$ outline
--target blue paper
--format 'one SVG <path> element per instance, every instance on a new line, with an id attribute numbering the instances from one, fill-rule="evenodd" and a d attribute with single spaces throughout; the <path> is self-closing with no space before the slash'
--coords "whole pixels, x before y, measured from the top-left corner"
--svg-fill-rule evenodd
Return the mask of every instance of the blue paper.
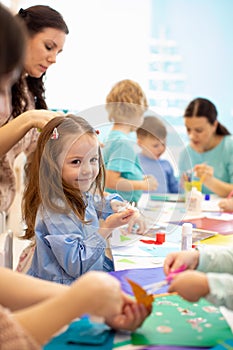
<path id="1" fill-rule="evenodd" d="M 108 327 L 104 324 L 98 323 L 93 323 L 89 318 L 85 317 L 76 322 L 71 323 L 68 329 L 63 333 L 52 339 L 43 349 L 46 350 L 77 350 L 75 349 L 84 350 L 90 350 L 94 349 L 103 350 L 112 350 L 114 337 L 115 332 Z"/>

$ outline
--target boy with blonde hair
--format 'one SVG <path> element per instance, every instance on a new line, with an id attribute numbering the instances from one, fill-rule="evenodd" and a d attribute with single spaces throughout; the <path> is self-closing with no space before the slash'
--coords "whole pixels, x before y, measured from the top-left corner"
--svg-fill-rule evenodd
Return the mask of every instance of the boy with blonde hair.
<path id="1" fill-rule="evenodd" d="M 105 142 L 103 149 L 103 154 L 106 170 L 106 186 L 105 190 L 110 193 L 117 192 L 127 201 L 137 203 L 143 191 L 148 191 L 155 190 L 157 186 L 157 180 L 151 175 L 144 176 L 134 146 L 136 145 L 135 141 L 130 135 L 131 132 L 135 132 L 138 127 L 143 123 L 144 113 L 148 106 L 146 97 L 139 84 L 131 80 L 122 80 L 113 86 L 106 99 L 106 107 L 109 116 L 109 120 L 113 122 L 113 126 Z"/>

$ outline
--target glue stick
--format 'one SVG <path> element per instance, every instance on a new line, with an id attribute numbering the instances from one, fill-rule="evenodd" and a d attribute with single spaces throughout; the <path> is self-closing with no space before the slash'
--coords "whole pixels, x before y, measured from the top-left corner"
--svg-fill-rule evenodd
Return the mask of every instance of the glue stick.
<path id="1" fill-rule="evenodd" d="M 181 250 L 192 250 L 192 229 L 193 227 L 191 223 L 184 223 L 182 226 L 182 235 L 181 246 Z"/>

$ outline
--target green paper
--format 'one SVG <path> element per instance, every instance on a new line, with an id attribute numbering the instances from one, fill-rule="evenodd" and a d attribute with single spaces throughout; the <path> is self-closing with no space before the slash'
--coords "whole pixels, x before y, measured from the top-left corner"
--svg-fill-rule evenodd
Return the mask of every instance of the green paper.
<path id="1" fill-rule="evenodd" d="M 191 303 L 186 301 L 177 295 L 170 295 L 156 298 L 153 304 L 153 310 L 150 316 L 145 321 L 142 327 L 132 334 L 132 344 L 137 345 L 165 345 L 184 346 L 207 347 L 214 346 L 226 339 L 233 339 L 233 335 L 226 321 L 218 308 L 204 299 L 199 300 L 197 303 Z"/>
<path id="2" fill-rule="evenodd" d="M 135 264 L 135 262 L 131 260 L 125 258 L 123 259 L 118 260 L 118 262 L 122 262 L 126 263 Z"/>
<path id="3" fill-rule="evenodd" d="M 123 235 L 120 235 L 120 241 L 122 242 L 127 241 L 132 239 L 128 237 Z"/>

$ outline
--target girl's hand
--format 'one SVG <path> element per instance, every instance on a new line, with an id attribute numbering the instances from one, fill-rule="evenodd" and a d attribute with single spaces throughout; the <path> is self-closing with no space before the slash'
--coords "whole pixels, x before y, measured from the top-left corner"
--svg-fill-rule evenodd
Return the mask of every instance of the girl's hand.
<path id="1" fill-rule="evenodd" d="M 133 331 L 140 327 L 146 318 L 151 312 L 151 309 L 148 310 L 143 304 L 139 304 L 134 300 L 124 293 L 122 291 L 123 306 L 121 312 L 117 315 L 113 317 L 108 317 L 106 318 L 106 322 L 111 328 L 124 330 L 128 330 Z"/>
<path id="2" fill-rule="evenodd" d="M 218 204 L 221 210 L 225 211 L 226 212 L 233 212 L 233 198 L 227 198 L 220 200 Z"/>
<path id="3" fill-rule="evenodd" d="M 100 225 L 99 232 L 102 237 L 107 238 L 115 228 L 128 224 L 132 218 L 135 212 L 134 210 L 130 209 L 126 209 L 125 211 L 117 213 L 115 213 L 107 217 L 106 220 L 100 220 Z"/>
<path id="4" fill-rule="evenodd" d="M 214 174 L 214 170 L 213 167 L 209 166 L 204 163 L 202 164 L 198 164 L 194 166 L 194 173 L 196 177 L 200 178 L 201 182 L 205 183 L 206 182 L 212 178 L 213 178 Z"/>
<path id="5" fill-rule="evenodd" d="M 206 274 L 201 272 L 195 271 L 185 271 L 176 275 L 172 281 L 169 287 L 168 292 L 176 292 L 182 297 L 187 300 L 191 302 L 195 302 L 199 300 L 201 297 L 205 297 L 210 292 L 209 288 L 208 281 Z"/>
<path id="6" fill-rule="evenodd" d="M 121 211 L 123 211 L 124 208 L 125 210 L 128 204 L 128 202 L 119 201 L 119 200 L 114 199 L 112 200 L 111 200 L 110 204 L 112 209 L 115 213 Z"/>
<path id="7" fill-rule="evenodd" d="M 171 253 L 166 256 L 164 263 L 164 273 L 167 275 L 171 272 L 179 268 L 183 265 L 184 265 L 188 268 L 186 269 L 195 269 L 197 266 L 199 262 L 199 251 L 195 250 L 191 251 L 184 251 Z"/>
<path id="8" fill-rule="evenodd" d="M 136 233 L 139 234 L 143 235 L 146 231 L 147 227 L 145 219 L 140 213 L 139 211 L 137 212 L 135 212 L 133 216 L 128 225 L 128 227 L 127 231 L 130 233 L 132 232 L 135 225 L 137 225 L 137 229 Z"/>

